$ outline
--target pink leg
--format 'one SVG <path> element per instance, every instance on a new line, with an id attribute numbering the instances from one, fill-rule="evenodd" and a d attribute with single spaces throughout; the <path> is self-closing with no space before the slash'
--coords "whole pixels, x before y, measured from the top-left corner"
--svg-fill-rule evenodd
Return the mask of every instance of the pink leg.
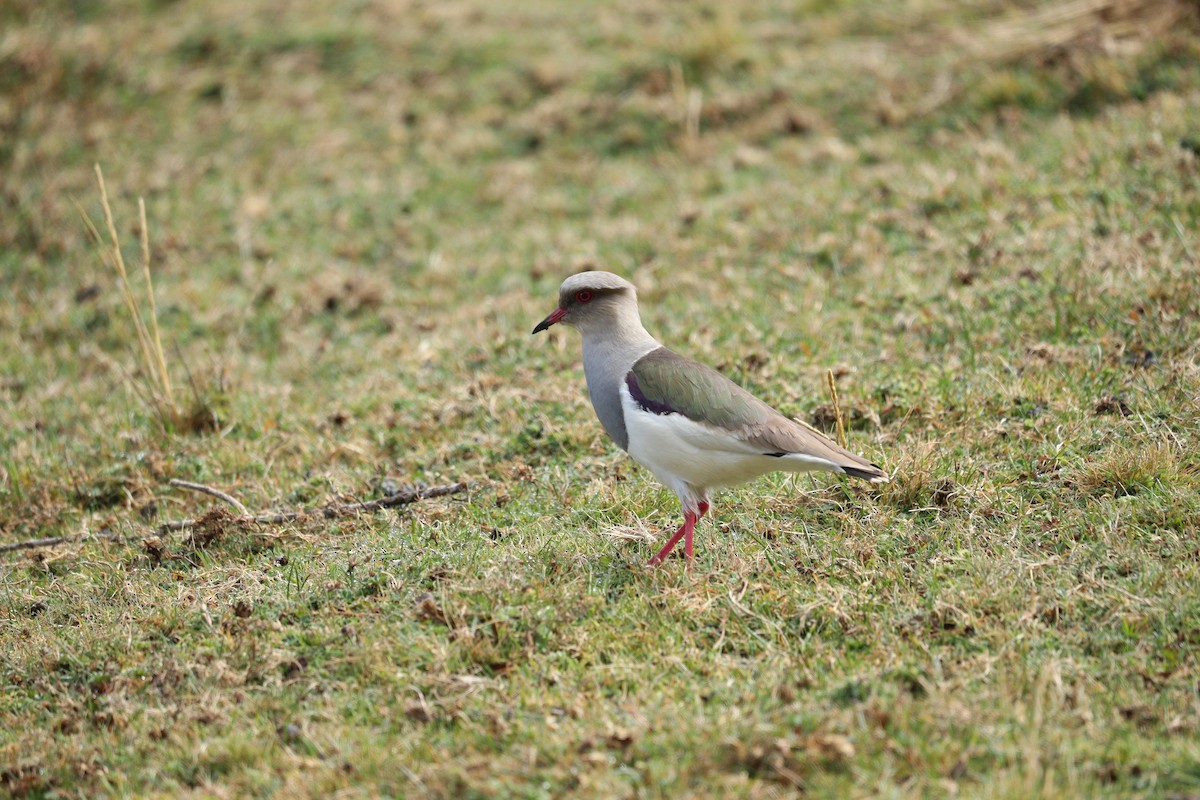
<path id="1" fill-rule="evenodd" d="M 685 510 L 683 523 L 668 542 L 664 546 L 648 563 L 652 565 L 660 564 L 673 549 L 682 537 L 685 541 L 684 552 L 686 558 L 690 561 L 694 559 L 693 548 L 693 537 L 695 524 L 709 509 L 709 502 L 700 502 L 697 513 Z"/>
<path id="2" fill-rule="evenodd" d="M 709 506 L 708 502 L 702 501 L 699 505 L 697 514 L 692 526 L 688 528 L 685 537 L 685 542 L 684 553 L 688 561 L 694 560 L 693 547 L 693 540 L 694 524 L 707 513 Z"/>
<path id="3" fill-rule="evenodd" d="M 666 544 L 662 548 L 657 555 L 649 561 L 650 567 L 658 564 L 662 564 L 662 559 L 666 558 L 668 553 L 670 553 L 678 541 L 685 536 L 691 536 L 691 530 L 696 527 L 696 515 L 689 511 L 683 511 L 683 523 Z"/>

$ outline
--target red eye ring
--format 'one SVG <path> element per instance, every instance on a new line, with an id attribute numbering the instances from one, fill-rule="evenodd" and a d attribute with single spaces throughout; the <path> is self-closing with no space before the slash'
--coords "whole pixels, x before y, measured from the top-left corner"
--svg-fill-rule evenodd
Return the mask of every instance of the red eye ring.
<path id="1" fill-rule="evenodd" d="M 586 290 L 578 291 L 575 297 L 576 301 L 580 303 L 585 303 L 589 302 L 592 298 L 592 293 Z"/>

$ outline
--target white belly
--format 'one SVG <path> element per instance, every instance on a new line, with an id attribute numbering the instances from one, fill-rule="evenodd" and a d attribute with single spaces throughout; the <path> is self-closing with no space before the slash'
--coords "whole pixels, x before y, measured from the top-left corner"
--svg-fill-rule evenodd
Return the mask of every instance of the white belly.
<path id="1" fill-rule="evenodd" d="M 632 397 L 626 385 L 622 384 L 620 390 L 629 442 L 628 451 L 633 458 L 648 469 L 665 485 L 677 494 L 687 508 L 707 499 L 709 490 L 739 485 L 773 471 L 838 470 L 837 466 L 828 460 L 798 454 L 776 457 L 762 454 L 732 434 L 690 419 L 679 413 L 656 414 L 643 410 Z"/>

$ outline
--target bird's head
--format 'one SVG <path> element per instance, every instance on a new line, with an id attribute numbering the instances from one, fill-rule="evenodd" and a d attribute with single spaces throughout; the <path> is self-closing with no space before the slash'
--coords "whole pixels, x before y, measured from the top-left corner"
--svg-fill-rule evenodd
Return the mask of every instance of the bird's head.
<path id="1" fill-rule="evenodd" d="M 631 313 L 637 319 L 636 289 L 631 283 L 612 273 L 600 271 L 589 271 L 572 275 L 565 280 L 560 287 L 558 307 L 532 330 L 534 335 L 560 322 L 577 328 L 584 332 L 612 327 L 619 324 L 623 317 Z"/>

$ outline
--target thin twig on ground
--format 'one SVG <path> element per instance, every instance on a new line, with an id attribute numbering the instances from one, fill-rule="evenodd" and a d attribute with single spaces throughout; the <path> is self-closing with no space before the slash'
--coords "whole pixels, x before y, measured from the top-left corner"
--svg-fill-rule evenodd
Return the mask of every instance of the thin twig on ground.
<path id="1" fill-rule="evenodd" d="M 204 493 L 222 500 L 235 507 L 243 518 L 251 516 L 249 510 L 238 500 L 225 492 L 203 484 L 195 483 L 178 479 L 171 479 L 169 482 L 170 485 L 189 489 Z"/>
<path id="2" fill-rule="evenodd" d="M 251 516 L 235 517 L 229 521 L 234 524 L 276 525 L 308 517 L 331 519 L 412 503 L 419 499 L 424 499 L 457 493 L 466 489 L 466 483 L 459 483 L 430 487 L 424 490 L 410 489 L 376 500 L 347 504 L 333 503 L 314 509 L 302 509 Z M 198 523 L 199 519 L 187 519 L 163 523 L 156 529 L 159 534 L 190 528 Z"/>
<path id="3" fill-rule="evenodd" d="M 227 519 L 229 525 L 236 526 L 263 525 L 277 525 L 306 518 L 331 519 L 378 511 L 383 509 L 409 504 L 421 500 L 459 493 L 468 489 L 465 481 L 451 484 L 433 486 L 422 489 L 412 488 L 375 500 L 352 503 L 331 503 L 317 508 L 292 510 L 258 515 L 245 514 Z M 5 553 L 96 540 L 132 540 L 140 538 L 145 534 L 128 534 L 107 531 L 93 534 L 44 538 L 0 545 L 0 553 Z M 202 518 L 191 518 L 163 523 L 153 530 L 154 535 L 162 535 L 192 528 L 200 524 Z M 244 510 L 244 506 L 226 493 L 198 484 L 172 480 L 172 484 L 209 494 Z"/>

